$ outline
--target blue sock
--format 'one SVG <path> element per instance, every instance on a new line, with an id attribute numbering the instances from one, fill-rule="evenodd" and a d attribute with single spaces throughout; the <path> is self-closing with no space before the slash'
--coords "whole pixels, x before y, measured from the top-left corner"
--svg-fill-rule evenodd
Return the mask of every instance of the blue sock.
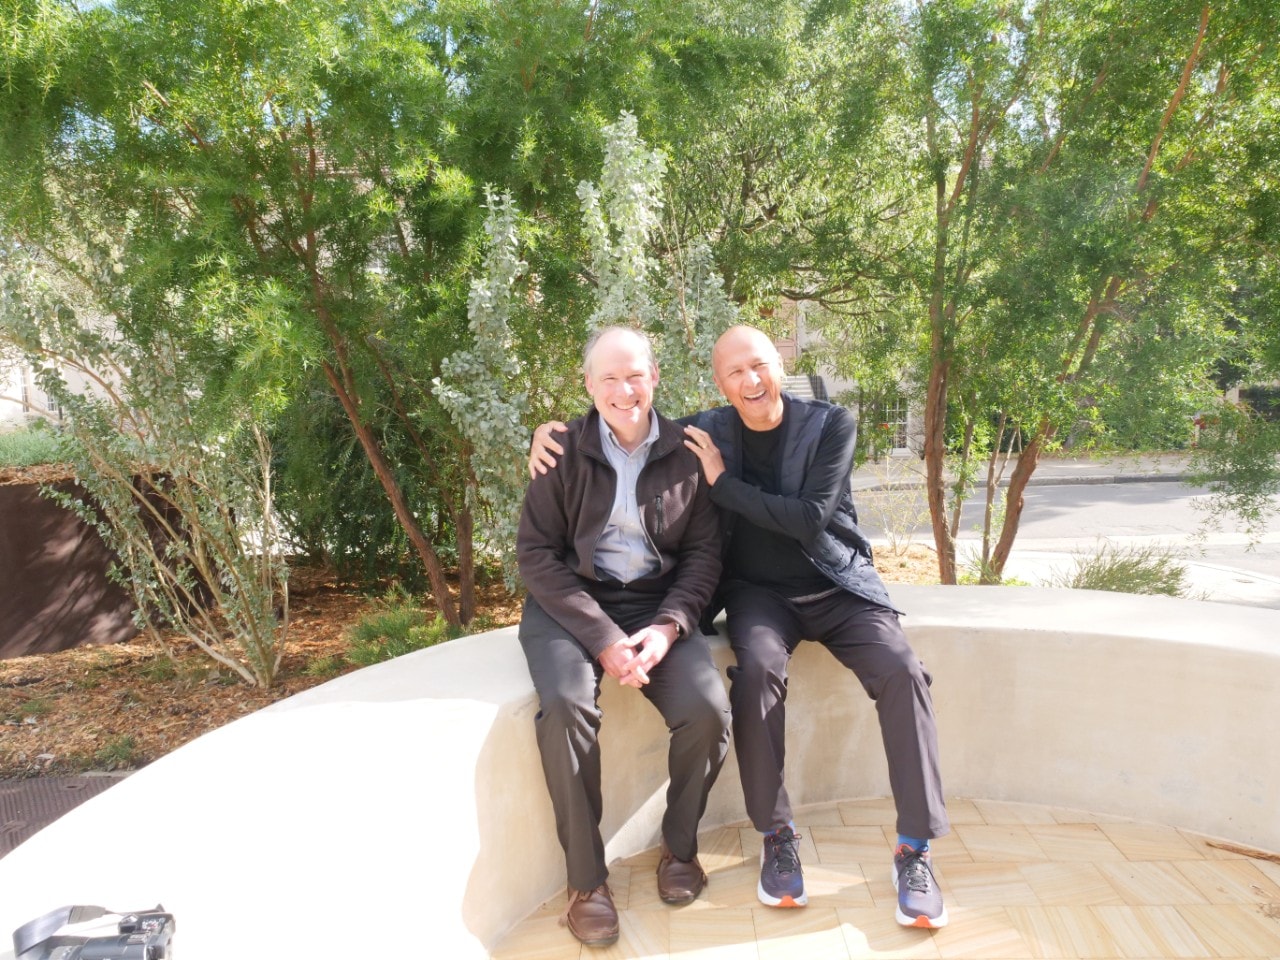
<path id="1" fill-rule="evenodd" d="M 764 832 L 763 836 L 772 836 L 777 834 L 782 828 L 781 827 Z M 787 827 L 791 829 L 793 833 L 795 828 L 794 821 L 788 820 Z"/>
<path id="2" fill-rule="evenodd" d="M 927 851 L 929 847 L 928 839 L 911 838 L 901 834 L 898 834 L 898 846 L 905 844 L 917 851 Z"/>

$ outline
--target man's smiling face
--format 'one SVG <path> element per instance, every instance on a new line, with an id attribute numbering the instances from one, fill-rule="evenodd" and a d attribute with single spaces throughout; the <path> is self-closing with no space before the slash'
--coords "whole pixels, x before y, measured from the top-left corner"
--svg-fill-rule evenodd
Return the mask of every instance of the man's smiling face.
<path id="1" fill-rule="evenodd" d="M 603 335 L 592 348 L 586 367 L 585 386 L 601 416 L 623 446 L 631 449 L 648 435 L 654 387 L 658 381 L 658 372 L 649 359 L 649 354 L 639 336 L 627 330 L 613 330 Z"/>
<path id="2" fill-rule="evenodd" d="M 730 329 L 717 341 L 713 354 L 713 367 L 715 382 L 726 398 L 738 412 L 745 426 L 751 430 L 762 431 L 771 429 L 781 424 L 784 408 L 781 394 L 783 372 L 781 359 L 771 340 L 760 331 L 750 327 L 738 326 Z"/>

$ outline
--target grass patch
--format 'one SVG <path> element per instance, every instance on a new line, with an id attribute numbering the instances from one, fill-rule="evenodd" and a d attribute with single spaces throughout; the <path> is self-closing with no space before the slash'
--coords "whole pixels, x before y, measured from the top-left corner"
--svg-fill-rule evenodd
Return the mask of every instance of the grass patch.
<path id="1" fill-rule="evenodd" d="M 50 713 L 54 707 L 53 701 L 43 696 L 34 696 L 9 705 L 4 709 L 3 720 L 7 723 L 24 723 L 33 721 Z"/>
<path id="2" fill-rule="evenodd" d="M 173 680 L 177 677 L 178 671 L 177 666 L 169 656 L 159 656 L 146 661 L 141 667 L 139 671 L 140 676 L 149 682 L 165 682 Z"/>
<path id="3" fill-rule="evenodd" d="M 27 467 L 55 463 L 59 462 L 62 458 L 60 454 L 60 440 L 57 434 L 47 428 L 41 427 L 30 427 L 10 433 L 0 434 L 0 467 Z"/>
<path id="4" fill-rule="evenodd" d="M 98 750 L 93 754 L 93 764 L 95 768 L 109 771 L 123 769 L 128 769 L 136 766 L 138 761 L 136 740 L 131 735 L 118 735 L 110 739 Z"/>
<path id="5" fill-rule="evenodd" d="M 334 677 L 342 672 L 346 664 L 343 658 L 333 655 L 325 655 L 308 660 L 303 670 L 304 675 L 315 678 L 325 679 Z"/>
<path id="6" fill-rule="evenodd" d="M 969 586 L 976 585 L 1031 586 L 1030 582 L 1020 578 L 1008 576 L 995 576 L 991 568 L 985 564 L 980 556 L 976 556 L 968 563 L 962 566 L 957 572 L 957 584 Z"/>

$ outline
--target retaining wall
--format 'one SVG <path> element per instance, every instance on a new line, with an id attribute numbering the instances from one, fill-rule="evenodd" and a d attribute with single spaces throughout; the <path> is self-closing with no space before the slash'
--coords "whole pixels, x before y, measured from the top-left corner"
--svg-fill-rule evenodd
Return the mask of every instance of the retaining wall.
<path id="1" fill-rule="evenodd" d="M 40 494 L 38 484 L 0 484 L 0 659 L 59 651 L 86 644 L 107 644 L 129 639 L 138 633 L 131 617 L 134 606 L 124 590 L 106 578 L 112 555 L 94 530 L 69 511 Z M 72 484 L 57 484 L 58 489 L 73 490 Z"/>

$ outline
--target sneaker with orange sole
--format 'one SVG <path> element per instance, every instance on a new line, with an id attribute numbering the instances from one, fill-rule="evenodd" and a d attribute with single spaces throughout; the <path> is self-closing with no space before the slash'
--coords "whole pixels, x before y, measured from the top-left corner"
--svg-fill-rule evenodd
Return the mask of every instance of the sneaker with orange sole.
<path id="1" fill-rule="evenodd" d="M 926 928 L 939 928 L 948 924 L 948 917 L 941 893 L 931 867 L 930 855 L 928 849 L 918 850 L 904 843 L 895 850 L 892 880 L 898 895 L 898 903 L 895 914 L 896 921 L 903 926 Z"/>
<path id="2" fill-rule="evenodd" d="M 777 831 L 764 837 L 761 858 L 761 870 L 758 888 L 758 899 L 765 905 L 776 907 L 801 907 L 807 904 L 802 869 L 798 853 L 798 841 L 802 838 L 789 827 L 784 827 Z"/>

